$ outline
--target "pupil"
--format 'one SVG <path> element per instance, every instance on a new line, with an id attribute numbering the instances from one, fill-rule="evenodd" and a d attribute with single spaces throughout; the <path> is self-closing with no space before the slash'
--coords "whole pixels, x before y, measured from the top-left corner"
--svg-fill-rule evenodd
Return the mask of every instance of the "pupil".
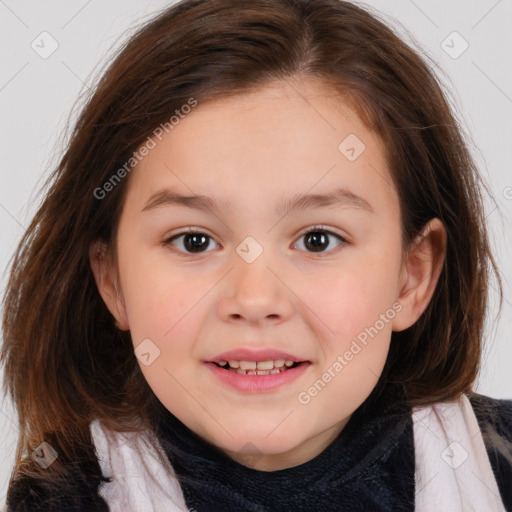
<path id="1" fill-rule="evenodd" d="M 328 246 L 328 241 L 325 233 L 318 231 L 309 233 L 306 237 L 306 245 L 311 245 L 314 251 L 318 252 L 325 247 L 322 246 Z"/>
<path id="2" fill-rule="evenodd" d="M 202 234 L 189 234 L 185 236 L 184 243 L 185 247 L 191 252 L 199 252 L 203 247 L 207 241 L 207 237 Z"/>

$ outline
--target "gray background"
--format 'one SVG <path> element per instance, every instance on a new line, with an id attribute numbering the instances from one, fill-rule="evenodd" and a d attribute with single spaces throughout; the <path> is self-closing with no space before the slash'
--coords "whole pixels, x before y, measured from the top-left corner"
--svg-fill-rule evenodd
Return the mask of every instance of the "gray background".
<path id="1" fill-rule="evenodd" d="M 57 162 L 62 145 L 61 135 L 70 112 L 80 92 L 89 87 L 94 74 L 137 24 L 172 2 L 160 0 L 111 0 L 107 1 L 91 0 L 0 0 L 0 49 L 1 55 L 0 82 L 0 231 L 0 294 L 5 289 L 6 269 L 15 247 L 40 202 L 36 193 L 43 179 Z M 487 217 L 490 226 L 493 246 L 505 283 L 505 300 L 501 317 L 497 321 L 496 282 L 491 284 L 491 303 L 486 329 L 487 346 L 476 388 L 478 392 L 498 398 L 512 398 L 512 376 L 509 365 L 512 358 L 512 347 L 509 332 L 512 316 L 512 290 L 508 278 L 511 274 L 512 220 L 512 65 L 512 0 L 506 0 L 372 0 L 361 4 L 378 10 L 386 21 L 396 27 L 409 44 L 421 46 L 433 60 L 433 66 L 443 82 L 461 122 L 474 143 L 473 151 L 485 179 L 489 183 L 498 205 L 488 202 Z M 7 398 L 0 407 L 0 507 L 4 503 L 17 435 L 16 414 Z M 44 55 L 53 44 L 59 47 L 49 56 Z M 52 37 L 39 35 L 46 30 Z"/>

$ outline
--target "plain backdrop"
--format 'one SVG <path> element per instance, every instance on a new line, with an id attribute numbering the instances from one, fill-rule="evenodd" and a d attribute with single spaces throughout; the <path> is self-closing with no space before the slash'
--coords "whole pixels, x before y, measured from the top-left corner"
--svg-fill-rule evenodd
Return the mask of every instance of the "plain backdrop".
<path id="1" fill-rule="evenodd" d="M 32 0 L 0 0 L 0 125 L 1 129 L 0 164 L 0 294 L 4 291 L 9 261 L 39 202 L 36 191 L 61 154 L 60 136 L 79 93 L 88 88 L 94 71 L 126 39 L 129 30 L 172 2 L 161 0 L 50 0 L 43 2 Z M 475 157 L 497 203 L 488 201 L 487 215 L 495 254 L 504 280 L 504 301 L 501 316 L 497 319 L 496 282 L 491 283 L 491 301 L 486 329 L 487 344 L 476 391 L 497 398 L 512 398 L 512 346 L 510 332 L 512 313 L 512 297 L 510 281 L 512 255 L 512 65 L 512 2 L 505 0 L 372 0 L 360 3 L 378 11 L 384 20 L 396 28 L 411 45 L 422 48 L 432 59 L 432 67 L 442 80 L 465 130 L 471 138 Z M 4 503 L 18 431 L 16 414 L 7 398 L 0 407 L 0 506 Z"/>

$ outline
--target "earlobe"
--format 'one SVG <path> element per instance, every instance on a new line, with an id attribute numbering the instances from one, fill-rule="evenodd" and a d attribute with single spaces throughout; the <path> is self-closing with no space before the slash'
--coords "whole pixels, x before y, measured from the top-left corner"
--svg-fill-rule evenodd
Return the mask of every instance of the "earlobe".
<path id="1" fill-rule="evenodd" d="M 402 331 L 413 325 L 420 317 L 427 307 L 433 295 L 443 267 L 446 255 L 446 231 L 442 222 L 435 217 L 427 223 L 414 242 L 404 261 L 400 277 L 398 301 L 402 304 L 402 309 L 392 322 L 393 331 Z"/>
<path id="2" fill-rule="evenodd" d="M 101 241 L 94 241 L 89 248 L 89 260 L 98 290 L 107 307 L 116 320 L 116 326 L 121 330 L 129 330 L 129 325 L 123 298 L 122 293 L 119 293 L 118 287 L 116 282 L 117 278 L 115 271 L 110 263 L 108 256 L 108 249 L 105 243 Z"/>

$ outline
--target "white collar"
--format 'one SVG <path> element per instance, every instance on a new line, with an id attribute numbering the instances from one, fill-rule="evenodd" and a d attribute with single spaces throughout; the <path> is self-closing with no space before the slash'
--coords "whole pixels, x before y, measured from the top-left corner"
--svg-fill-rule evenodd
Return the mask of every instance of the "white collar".
<path id="1" fill-rule="evenodd" d="M 506 512 L 499 491 L 472 406 L 467 396 L 463 393 L 458 400 L 414 408 L 412 414 L 414 433 L 415 461 L 416 512 Z M 110 483 L 103 482 L 98 491 L 108 504 L 111 512 L 188 512 L 182 491 L 176 479 L 174 471 L 162 448 L 156 453 L 148 440 L 147 434 L 119 433 L 108 430 L 95 420 L 90 427 L 103 476 L 114 478 Z"/>
<path id="2" fill-rule="evenodd" d="M 416 512 L 429 512 L 433 510 L 447 512 L 506 512 L 500 494 L 485 447 L 481 432 L 471 404 L 467 396 L 463 393 L 459 399 L 451 402 L 443 402 L 430 406 L 413 409 L 414 437 L 416 468 L 415 472 L 416 488 Z"/>

